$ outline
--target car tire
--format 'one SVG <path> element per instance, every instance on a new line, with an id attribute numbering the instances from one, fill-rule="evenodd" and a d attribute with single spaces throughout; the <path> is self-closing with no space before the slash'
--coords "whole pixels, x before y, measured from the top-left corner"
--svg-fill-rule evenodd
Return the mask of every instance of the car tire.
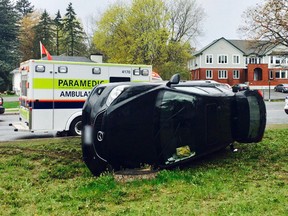
<path id="1" fill-rule="evenodd" d="M 69 128 L 69 130 L 68 134 L 71 136 L 81 136 L 82 126 L 82 118 L 83 117 L 79 116 L 75 118 L 72 122 Z"/>
<path id="2" fill-rule="evenodd" d="M 286 109 L 284 110 L 287 115 L 288 113 L 288 109 Z"/>

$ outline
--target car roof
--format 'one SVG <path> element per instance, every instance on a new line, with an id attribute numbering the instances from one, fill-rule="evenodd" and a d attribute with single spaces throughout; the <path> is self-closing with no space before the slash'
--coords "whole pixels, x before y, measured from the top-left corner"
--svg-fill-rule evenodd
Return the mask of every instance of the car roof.
<path id="1" fill-rule="evenodd" d="M 233 93 L 225 84 L 216 82 L 216 81 L 196 80 L 197 81 L 193 80 L 191 81 L 182 81 L 177 84 L 173 84 L 172 83 L 171 88 L 179 91 L 183 91 L 191 93 L 193 93 L 201 95 L 208 95 L 212 94 L 223 95 L 223 94 L 227 95 L 233 94 Z M 161 82 L 120 82 L 101 84 L 97 86 L 109 86 L 109 88 L 114 88 L 115 86 L 124 85 L 132 87 L 135 86 L 148 85 L 152 86 L 153 85 L 165 88 L 170 88 L 166 86 L 167 82 L 168 81 L 165 81 Z"/>

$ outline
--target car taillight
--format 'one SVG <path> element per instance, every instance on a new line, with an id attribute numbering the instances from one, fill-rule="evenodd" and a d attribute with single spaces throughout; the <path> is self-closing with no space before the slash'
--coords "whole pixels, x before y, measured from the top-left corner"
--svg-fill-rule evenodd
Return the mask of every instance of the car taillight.
<path id="1" fill-rule="evenodd" d="M 259 95 L 263 98 L 263 92 L 260 90 L 258 90 Z"/>
<path id="2" fill-rule="evenodd" d="M 3 103 L 3 99 L 1 97 L 0 101 L 0 105 L 4 104 Z"/>

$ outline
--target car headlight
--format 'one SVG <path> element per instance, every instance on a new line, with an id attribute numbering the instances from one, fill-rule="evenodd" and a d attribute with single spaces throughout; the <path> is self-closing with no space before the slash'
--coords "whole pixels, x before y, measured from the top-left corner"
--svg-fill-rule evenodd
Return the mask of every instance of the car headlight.
<path id="1" fill-rule="evenodd" d="M 113 101 L 123 92 L 126 87 L 128 87 L 128 85 L 122 85 L 115 87 L 110 93 L 106 101 L 106 105 L 109 106 L 110 106 Z"/>

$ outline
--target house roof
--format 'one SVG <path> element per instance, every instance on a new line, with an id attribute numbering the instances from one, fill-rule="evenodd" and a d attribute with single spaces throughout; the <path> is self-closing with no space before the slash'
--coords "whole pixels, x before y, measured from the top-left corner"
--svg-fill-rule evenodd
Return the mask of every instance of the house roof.
<path id="1" fill-rule="evenodd" d="M 59 61 L 66 61 L 81 62 L 94 62 L 88 58 L 79 56 L 52 56 L 52 60 Z M 46 60 L 47 60 L 47 57 L 44 57 L 41 59 Z"/>
<path id="2" fill-rule="evenodd" d="M 223 40 L 227 41 L 229 43 L 237 49 L 243 53 L 243 55 L 248 55 L 246 56 L 253 54 L 260 55 L 260 56 L 265 54 L 277 45 L 272 44 L 267 41 L 253 40 L 232 40 L 226 39 L 223 37 L 220 38 L 214 41 L 195 53 L 194 55 L 196 56 L 200 55 L 206 50 L 218 42 L 218 41 Z"/>

